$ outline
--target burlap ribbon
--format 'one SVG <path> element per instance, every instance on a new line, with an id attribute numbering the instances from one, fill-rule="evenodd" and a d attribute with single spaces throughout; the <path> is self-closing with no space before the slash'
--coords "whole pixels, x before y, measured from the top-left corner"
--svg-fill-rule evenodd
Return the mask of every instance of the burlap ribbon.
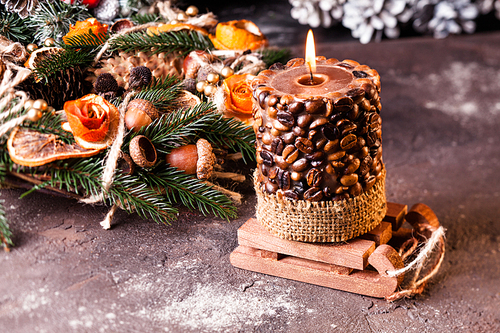
<path id="1" fill-rule="evenodd" d="M 329 201 L 311 202 L 303 200 L 291 200 L 278 194 L 268 194 L 263 192 L 258 183 L 254 183 L 257 196 L 256 218 L 274 235 L 289 240 L 307 242 L 340 242 L 348 240 L 368 232 L 380 224 L 386 213 L 387 209 L 385 191 L 385 168 L 381 177 L 370 190 L 356 197 L 338 201 Z"/>

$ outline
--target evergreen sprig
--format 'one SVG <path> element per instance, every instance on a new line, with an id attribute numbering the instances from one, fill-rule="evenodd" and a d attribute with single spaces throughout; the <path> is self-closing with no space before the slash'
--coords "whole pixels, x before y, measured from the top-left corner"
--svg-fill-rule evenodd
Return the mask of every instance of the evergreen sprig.
<path id="1" fill-rule="evenodd" d="M 274 64 L 280 62 L 278 63 L 286 64 L 291 57 L 291 51 L 288 49 L 267 48 L 258 52 L 262 54 L 262 59 L 265 63 L 267 68 Z"/>
<path id="2" fill-rule="evenodd" d="M 43 59 L 37 63 L 33 73 L 36 78 L 45 80 L 48 84 L 50 78 L 54 76 L 59 72 L 74 67 L 85 67 L 91 64 L 93 60 L 92 54 L 88 52 L 77 51 L 70 49 L 55 53 Z"/>
<path id="3" fill-rule="evenodd" d="M 83 33 L 79 34 L 69 37 L 65 38 L 65 42 L 60 42 L 59 46 L 68 50 L 78 50 L 79 52 L 83 52 L 96 53 L 109 38 L 109 33 L 99 33 L 96 35 L 90 28 L 88 33 Z"/>
<path id="4" fill-rule="evenodd" d="M 170 203 L 180 203 L 193 210 L 198 210 L 205 216 L 212 214 L 220 217 L 224 219 L 236 218 L 236 207 L 231 203 L 230 199 L 218 191 L 194 177 L 186 174 L 181 170 L 172 167 L 168 167 L 163 163 L 159 163 L 154 169 L 149 172 L 140 172 L 141 180 L 152 188 L 165 189 L 165 196 Z"/>
<path id="5" fill-rule="evenodd" d="M 126 52 L 135 51 L 149 52 L 153 49 L 155 53 L 165 52 L 166 54 L 179 53 L 185 55 L 194 50 L 206 50 L 213 49 L 213 45 L 209 38 L 196 31 L 186 32 L 188 31 L 172 31 L 170 32 L 161 32 L 157 34 L 149 34 L 146 32 L 139 32 L 118 36 L 109 41 L 111 45 L 111 50 L 116 51 L 118 50 Z"/>
<path id="6" fill-rule="evenodd" d="M 147 13 L 149 14 L 137 14 L 130 17 L 131 21 L 137 25 L 147 24 L 147 23 L 159 21 L 161 17 L 157 14 L 151 14 Z"/>
<path id="7" fill-rule="evenodd" d="M 6 11 L 3 5 L 0 5 L 0 34 L 10 40 L 17 42 L 25 43 L 29 43 L 32 41 L 33 37 L 30 30 L 26 26 L 28 19 L 23 19 L 17 14 Z"/>
<path id="8" fill-rule="evenodd" d="M 7 250 L 9 247 L 14 245 L 11 238 L 12 237 L 12 233 L 10 230 L 6 216 L 3 204 L 4 200 L 0 200 L 0 244 L 4 246 Z"/>
<path id="9" fill-rule="evenodd" d="M 69 32 L 69 27 L 79 21 L 83 21 L 90 17 L 87 6 L 76 4 L 67 4 L 62 1 L 42 1 L 30 16 L 28 16 L 29 20 L 27 27 L 34 31 L 34 40 L 43 43 L 48 38 L 53 38 L 56 40 L 61 40 L 63 36 Z"/>

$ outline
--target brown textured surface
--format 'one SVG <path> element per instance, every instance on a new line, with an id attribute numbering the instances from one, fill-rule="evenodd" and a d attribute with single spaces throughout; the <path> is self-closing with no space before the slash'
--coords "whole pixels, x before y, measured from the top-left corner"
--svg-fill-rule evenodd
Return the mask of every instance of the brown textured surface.
<path id="1" fill-rule="evenodd" d="M 382 300 L 241 270 L 230 266 L 229 255 L 237 246 L 237 229 L 255 214 L 255 196 L 247 194 L 239 213 L 240 217 L 230 223 L 185 212 L 170 227 L 142 221 L 137 216 L 118 213 L 116 223 L 110 231 L 104 231 L 98 224 L 108 210 L 38 193 L 19 200 L 20 190 L 4 190 L 0 192 L 15 235 L 16 247 L 9 253 L 0 253 L 0 325 L 5 332 L 162 332 L 452 332 L 500 332 L 500 295 L 498 286 L 500 273 L 500 176 L 500 138 L 497 131 L 500 125 L 499 84 L 500 66 L 500 32 L 435 40 L 427 37 L 362 45 L 329 40 L 321 39 L 316 54 L 339 58 L 351 58 L 377 69 L 381 75 L 384 128 L 384 160 L 387 170 L 386 186 L 388 201 L 410 205 L 420 201 L 430 206 L 447 232 L 447 252 L 441 269 L 422 296 L 389 304 Z M 296 56 L 302 56 L 303 48 L 302 44 L 293 49 Z"/>

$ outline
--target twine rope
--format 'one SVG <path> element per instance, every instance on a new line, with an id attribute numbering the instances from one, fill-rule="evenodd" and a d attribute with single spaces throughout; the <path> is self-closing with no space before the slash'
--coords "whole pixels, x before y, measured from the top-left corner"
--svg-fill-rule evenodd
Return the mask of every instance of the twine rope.
<path id="1" fill-rule="evenodd" d="M 11 63 L 7 63 L 7 67 L 2 81 L 0 85 L 0 109 L 8 106 L 16 98 L 20 98 L 16 105 L 0 114 L 0 120 L 7 118 L 7 117 L 19 114 L 24 108 L 24 104 L 28 98 L 26 93 L 20 91 L 16 92 L 13 88 L 27 78 L 30 74 L 32 70 L 17 66 Z M 15 127 L 23 123 L 27 119 L 27 115 L 22 115 L 3 123 L 0 127 L 0 136 L 2 136 Z"/>

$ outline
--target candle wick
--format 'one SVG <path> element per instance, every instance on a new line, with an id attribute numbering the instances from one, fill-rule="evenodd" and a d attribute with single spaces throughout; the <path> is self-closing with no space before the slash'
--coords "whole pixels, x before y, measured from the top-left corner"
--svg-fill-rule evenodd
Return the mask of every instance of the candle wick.
<path id="1" fill-rule="evenodd" d="M 310 80 L 311 84 L 314 84 L 314 79 L 312 70 L 311 65 L 311 63 L 309 62 L 307 63 L 309 68 L 310 74 Z"/>

